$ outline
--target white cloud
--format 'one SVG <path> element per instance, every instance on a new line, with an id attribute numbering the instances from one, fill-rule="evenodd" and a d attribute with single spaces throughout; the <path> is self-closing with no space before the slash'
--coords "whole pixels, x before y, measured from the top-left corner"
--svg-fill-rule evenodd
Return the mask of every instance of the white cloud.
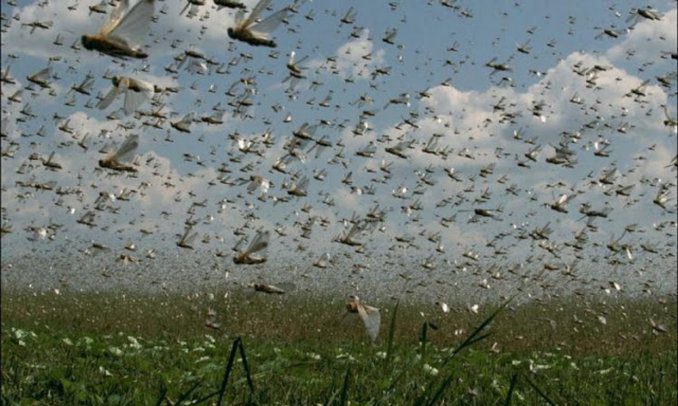
<path id="1" fill-rule="evenodd" d="M 633 59 L 649 61 L 655 60 L 665 53 L 670 52 L 675 52 L 677 45 L 677 34 L 676 30 L 677 22 L 677 9 L 674 8 L 663 15 L 660 21 L 646 20 L 641 21 L 626 35 L 621 43 L 614 46 L 607 51 L 606 55 L 610 60 L 615 61 L 626 58 L 632 55 Z"/>

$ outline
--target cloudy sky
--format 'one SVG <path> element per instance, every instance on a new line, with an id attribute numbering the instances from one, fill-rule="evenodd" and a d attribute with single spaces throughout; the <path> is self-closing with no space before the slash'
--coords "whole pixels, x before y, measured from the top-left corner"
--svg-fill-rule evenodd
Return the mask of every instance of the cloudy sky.
<path id="1" fill-rule="evenodd" d="M 336 1 L 300 1 L 273 35 L 278 48 L 254 47 L 227 37 L 235 12 L 208 4 L 180 14 L 186 1 L 158 1 L 144 46 L 149 57 L 143 60 L 122 60 L 81 48 L 80 35 L 95 34 L 108 15 L 89 11 L 99 1 L 2 1 L 2 70 L 14 79 L 2 83 L 2 265 L 25 256 L 117 259 L 122 252 L 149 264 L 148 249 L 183 258 L 211 258 L 232 269 L 231 250 L 243 237 L 251 239 L 258 228 L 271 231 L 267 263 L 252 268 L 269 270 L 282 265 L 309 267 L 328 252 L 339 272 L 350 272 L 357 264 L 376 269 L 464 269 L 495 264 L 541 270 L 546 263 L 562 271 L 572 264 L 596 271 L 596 280 L 623 280 L 647 268 L 651 274 L 637 280 L 670 281 L 675 268 L 676 124 L 676 2 L 652 2 L 658 21 L 641 16 L 637 9 L 649 7 L 645 2 L 535 1 L 502 2 L 480 1 Z M 120 99 L 104 110 L 96 109 L 97 98 L 109 91 L 112 75 L 130 76 L 176 91 L 159 93 L 130 116 L 115 111 L 123 106 Z M 98 167 L 98 161 L 133 133 L 139 135 L 134 177 Z M 272 169 L 296 130 L 303 124 L 317 125 L 313 138 L 327 140 L 331 146 L 322 149 L 313 141 L 296 149 L 301 159 L 288 160 L 286 174 Z M 174 62 L 188 50 L 200 52 L 211 61 L 205 73 Z M 175 246 L 188 221 L 195 221 L 193 251 Z M 27 77 L 51 65 L 50 89 L 30 84 Z M 352 227 L 351 221 L 361 226 L 354 238 L 363 243 L 360 249 L 335 242 Z M 290 81 L 286 61 L 293 50 L 306 78 Z M 549 163 L 560 143 L 572 150 L 572 165 Z M 179 132 L 169 125 L 192 111 L 196 116 L 190 133 Z M 262 176 L 273 183 L 268 191 L 247 192 L 250 176 Z M 581 203 L 610 214 L 588 225 Z M 562 194 L 575 195 L 564 214 L 549 208 Z M 309 179 L 306 196 L 292 196 L 287 191 L 304 177 Z M 90 96 L 71 91 L 88 75 L 94 79 Z M 213 114 L 215 108 L 223 110 L 223 124 L 211 125 L 199 120 Z M 589 235 L 581 250 L 570 247 L 576 233 L 583 230 Z M 162 107 L 168 118 L 160 122 L 142 113 Z M 365 218 L 375 207 L 383 220 L 366 226 Z M 93 227 L 77 222 L 88 210 L 95 213 Z M 52 153 L 62 168 L 54 171 L 42 163 Z M 533 230 L 547 226 L 554 231 L 546 239 L 534 236 Z M 274 0 L 263 17 L 291 3 Z M 404 158 L 385 151 L 403 141 Z M 101 193 L 118 196 L 94 209 Z M 40 190 L 31 185 L 55 181 L 53 190 Z M 669 198 L 664 208 L 653 202 L 660 192 Z M 109 246 L 111 251 L 97 252 L 92 242 Z M 340 21 L 350 10 L 355 16 L 351 24 Z M 374 144 L 372 157 L 356 154 Z M 494 217 L 476 216 L 476 209 L 491 211 Z M 254 102 L 248 107 L 233 107 L 244 98 Z M 255 142 L 249 153 L 242 150 L 242 142 Z M 264 144 L 262 135 L 269 131 L 274 141 Z M 606 145 L 606 154 L 596 154 L 596 146 Z M 32 27 L 35 22 L 49 22 L 48 28 Z M 398 31 L 389 42 L 383 39 L 394 29 Z M 472 250 L 478 261 L 462 256 Z M 435 133 L 436 144 L 426 146 Z M 532 149 L 534 161 L 524 156 Z"/>

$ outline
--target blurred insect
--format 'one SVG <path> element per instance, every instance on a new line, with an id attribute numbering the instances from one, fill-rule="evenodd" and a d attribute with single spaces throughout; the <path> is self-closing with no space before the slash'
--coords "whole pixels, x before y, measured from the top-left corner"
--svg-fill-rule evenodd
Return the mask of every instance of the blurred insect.
<path id="1" fill-rule="evenodd" d="M 268 284 L 254 284 L 253 286 L 255 290 L 261 292 L 271 294 L 284 294 L 285 290 L 276 286 Z"/>
<path id="2" fill-rule="evenodd" d="M 354 23 L 357 13 L 353 7 L 351 6 L 348 10 L 343 16 L 340 20 L 340 25 L 342 24 L 346 24 L 351 25 Z"/>
<path id="3" fill-rule="evenodd" d="M 338 237 L 335 241 L 346 245 L 353 246 L 361 246 L 362 242 L 353 239 L 363 231 L 362 226 L 358 223 L 354 223 L 347 233 Z"/>
<path id="4" fill-rule="evenodd" d="M 255 256 L 254 253 L 265 250 L 268 246 L 270 235 L 270 231 L 263 231 L 259 230 L 247 248 L 243 251 L 237 253 L 233 258 L 233 262 L 237 264 L 258 264 L 266 262 L 267 258 L 263 256 Z"/>
<path id="5" fill-rule="evenodd" d="M 2 73 L 0 77 L 0 82 L 10 84 L 16 84 L 16 81 L 12 76 L 10 72 L 10 65 L 8 65 Z"/>
<path id="6" fill-rule="evenodd" d="M 346 303 L 347 315 L 354 314 L 358 314 L 364 325 L 365 329 L 371 340 L 374 344 L 378 336 L 380 328 L 381 317 L 379 309 L 361 303 L 357 296 L 351 295 Z"/>
<path id="7" fill-rule="evenodd" d="M 95 50 L 114 57 L 145 58 L 149 55 L 140 50 L 137 44 L 141 42 L 148 32 L 149 26 L 154 10 L 154 0 L 141 0 L 128 11 L 129 5 L 129 0 L 121 0 L 116 8 L 111 11 L 108 19 L 96 35 L 85 35 L 81 36 L 82 45 L 89 50 Z"/>
<path id="8" fill-rule="evenodd" d="M 127 160 L 132 153 L 137 149 L 139 144 L 138 142 L 139 136 L 135 134 L 131 134 L 115 152 L 104 159 L 99 160 L 99 167 L 106 168 L 118 171 L 137 173 L 137 169 L 132 165 L 124 163 L 123 161 Z"/>
<path id="9" fill-rule="evenodd" d="M 179 14 L 183 16 L 187 9 L 188 10 L 189 10 L 187 14 L 185 15 L 189 18 L 193 18 L 198 14 L 199 8 L 200 6 L 204 6 L 206 2 L 206 0 L 188 0 L 186 4 Z"/>
<path id="10" fill-rule="evenodd" d="M 55 152 L 53 151 L 49 156 L 47 160 L 43 160 L 43 165 L 51 170 L 58 170 L 62 169 L 62 165 L 55 161 L 54 158 Z"/>
<path id="11" fill-rule="evenodd" d="M 260 13 L 269 6 L 272 0 L 260 0 L 247 18 L 243 20 L 244 14 L 244 10 L 239 10 L 236 16 L 236 26 L 228 28 L 227 33 L 230 38 L 244 42 L 254 46 L 265 46 L 274 48 L 278 45 L 274 41 L 270 39 L 270 34 L 288 15 L 289 8 L 285 8 L 276 12 L 267 18 L 259 22 L 256 21 Z"/>
<path id="12" fill-rule="evenodd" d="M 128 77 L 121 76 L 112 78 L 113 87 L 108 92 L 99 102 L 96 107 L 102 110 L 105 109 L 121 94 L 125 94 L 123 110 L 127 116 L 133 113 L 144 103 L 152 98 L 155 90 L 154 85 L 148 82 Z"/>
<path id="13" fill-rule="evenodd" d="M 33 34 L 35 30 L 39 28 L 45 30 L 46 30 L 50 29 L 53 25 L 53 21 L 49 20 L 45 21 L 35 21 L 28 23 L 23 23 L 22 26 L 26 26 L 31 27 L 31 29 L 30 33 Z"/>
<path id="14" fill-rule="evenodd" d="M 290 89 L 293 90 L 298 82 L 306 77 L 304 70 L 309 68 L 300 65 L 309 57 L 307 56 L 295 61 L 295 51 L 291 51 L 288 61 L 286 65 L 289 75 L 283 81 L 283 83 L 290 81 Z"/>
<path id="15" fill-rule="evenodd" d="M 249 179 L 244 180 L 241 184 L 249 183 L 247 189 L 248 193 L 252 193 L 260 188 L 262 193 L 267 193 L 272 185 L 271 181 L 263 177 L 256 175 L 252 175 Z"/>
<path id="16" fill-rule="evenodd" d="M 576 197 L 576 193 L 572 194 L 562 194 L 559 199 L 554 202 L 550 203 L 546 203 L 547 206 L 553 210 L 563 213 L 568 213 L 567 205 L 570 201 Z"/>
<path id="17" fill-rule="evenodd" d="M 218 11 L 219 10 L 223 8 L 238 9 L 246 10 L 246 5 L 243 3 L 239 1 L 233 0 L 214 0 L 214 4 L 218 7 Z"/>
<path id="18" fill-rule="evenodd" d="M 31 82 L 36 84 L 42 88 L 50 88 L 50 78 L 52 74 L 52 69 L 50 65 L 36 73 L 27 77 L 26 79 Z M 7 72 L 6 74 L 8 74 L 8 70 Z"/>
<path id="19" fill-rule="evenodd" d="M 170 125 L 178 131 L 186 133 L 190 133 L 190 125 L 194 120 L 195 116 L 194 112 L 189 112 L 179 120 L 170 122 Z"/>
<path id="20" fill-rule="evenodd" d="M 382 39 L 382 41 L 388 44 L 394 45 L 395 36 L 396 36 L 398 32 L 397 28 L 394 28 L 387 31 Z"/>
<path id="21" fill-rule="evenodd" d="M 178 247 L 189 249 L 193 249 L 192 243 L 197 236 L 198 232 L 191 233 L 192 229 L 192 225 L 189 224 L 186 228 L 179 241 L 175 242 Z"/>
<path id="22" fill-rule="evenodd" d="M 208 310 L 205 322 L 205 326 L 212 329 L 219 330 L 220 330 L 220 323 L 217 322 L 217 311 L 210 307 Z"/>
<path id="23" fill-rule="evenodd" d="M 106 9 L 109 1 L 103 0 L 99 3 L 94 5 L 89 6 L 89 14 L 91 17 L 92 13 L 102 14 L 106 14 L 107 10 Z"/>
<path id="24" fill-rule="evenodd" d="M 637 24 L 639 20 L 644 19 L 652 21 L 661 21 L 661 14 L 654 8 L 649 7 L 644 9 L 642 8 L 634 8 L 630 10 L 629 15 L 626 21 L 627 23 L 631 23 L 631 28 Z"/>
<path id="25" fill-rule="evenodd" d="M 84 95 L 90 95 L 91 89 L 94 83 L 94 77 L 90 74 L 88 73 L 83 81 L 79 84 L 71 87 L 71 91 L 74 91 Z"/>

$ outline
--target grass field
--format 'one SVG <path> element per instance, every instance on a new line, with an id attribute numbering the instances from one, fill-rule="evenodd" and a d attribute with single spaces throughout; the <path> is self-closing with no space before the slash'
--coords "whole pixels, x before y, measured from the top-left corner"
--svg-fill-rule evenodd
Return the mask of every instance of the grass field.
<path id="1" fill-rule="evenodd" d="M 676 389 L 676 298 L 588 300 L 584 298 L 522 304 L 509 303 L 486 327 L 478 330 L 500 305 L 483 305 L 477 315 L 458 305 L 446 315 L 430 304 L 400 303 L 394 318 L 395 302 L 374 303 L 382 312 L 382 332 L 376 344 L 370 343 L 357 320 L 345 318 L 342 300 L 317 297 L 251 295 L 243 292 L 221 297 L 167 295 L 151 297 L 61 293 L 2 292 L 2 398 L 4 404 L 77 404 L 154 404 L 158 401 L 215 404 L 223 387 L 223 404 L 469 404 L 543 404 L 675 404 L 678 396 Z M 240 336 L 249 372 L 245 368 L 237 351 L 226 383 L 224 379 L 229 353 Z M 208 307 L 216 311 L 219 330 L 204 326 Z"/>

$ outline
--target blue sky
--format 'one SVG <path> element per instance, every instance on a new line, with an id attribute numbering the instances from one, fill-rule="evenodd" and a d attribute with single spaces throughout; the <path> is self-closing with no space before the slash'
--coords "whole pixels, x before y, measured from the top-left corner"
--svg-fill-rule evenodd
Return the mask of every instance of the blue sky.
<path id="1" fill-rule="evenodd" d="M 95 254 L 114 259 L 131 242 L 139 248 L 132 255 L 142 257 L 150 249 L 196 258 L 226 252 L 225 264 L 239 237 L 234 232 L 247 224 L 244 234 L 251 237 L 256 229 L 286 228 L 287 237 L 272 233 L 268 263 L 254 268 L 269 270 L 283 263 L 307 266 L 328 251 L 344 268 L 366 262 L 378 269 L 377 257 L 400 263 L 404 269 L 418 268 L 429 257 L 436 269 L 465 266 L 464 251 L 477 251 L 482 263 L 521 264 L 538 269 L 547 263 L 563 267 L 576 261 L 595 270 L 602 281 L 609 272 L 660 265 L 652 279 L 676 278 L 664 270 L 675 268 L 675 198 L 676 127 L 664 125 L 663 104 L 675 120 L 675 63 L 666 52 L 676 52 L 676 4 L 669 1 L 651 3 L 662 17 L 659 22 L 640 18 L 633 28 L 627 18 L 634 7 L 648 7 L 645 3 L 525 1 L 514 2 L 456 1 L 456 8 L 443 7 L 440 2 L 380 1 L 301 2 L 298 13 L 275 31 L 277 59 L 270 56 L 271 50 L 229 40 L 225 30 L 234 22 L 231 10 L 215 10 L 209 1 L 192 19 L 180 14 L 184 1 L 156 1 L 156 17 L 147 40 L 149 59 L 122 61 L 91 51 L 69 48 L 83 34 L 96 32 L 106 16 L 88 14 L 87 7 L 97 2 L 81 2 L 69 11 L 70 2 L 18 2 L 14 8 L 3 1 L 2 71 L 8 67 L 17 84 L 2 86 L 3 123 L 9 131 L 1 147 L 15 149 L 13 158 L 2 157 L 3 225 L 12 224 L 12 233 L 3 234 L 3 263 L 35 251 L 48 257 L 57 251 L 78 257 L 96 241 L 111 246 L 112 252 Z M 182 89 L 161 98 L 173 121 L 192 111 L 198 116 L 210 115 L 217 102 L 226 108 L 223 125 L 193 124 L 191 134 L 178 133 L 165 122 L 160 130 L 140 125 L 145 118 L 106 119 L 121 101 L 102 112 L 84 105 L 112 84 L 101 76 L 106 70 Z M 328 119 L 333 125 L 317 127 L 316 138 L 326 135 L 333 145 L 317 157 L 309 151 L 305 162 L 293 162 L 287 175 L 270 170 L 286 142 L 303 122 L 314 124 Z M 131 178 L 96 169 L 102 145 L 122 142 L 128 134 L 139 134 L 138 177 Z M 189 47 L 225 65 L 247 52 L 226 74 L 168 73 L 163 69 Z M 364 216 L 375 203 L 387 214 L 383 223 L 360 236 L 364 253 L 332 241 L 348 229 L 341 220 Z M 234 115 L 225 92 L 237 79 L 256 76 L 254 104 L 245 119 Z M 564 245 L 587 224 L 577 209 L 585 201 L 594 208 L 613 207 L 609 217 L 597 220 L 582 255 Z M 29 84 L 25 77 L 45 67 L 54 55 L 62 58 L 49 63 L 60 78 L 53 81 L 54 96 L 43 90 L 23 91 L 21 103 L 8 102 L 8 97 Z M 112 202 L 117 211 L 97 211 L 97 227 L 90 228 L 75 221 L 92 208 L 100 192 L 117 194 L 124 189 L 139 191 L 128 201 Z M 573 169 L 545 163 L 564 133 L 582 132 L 579 142 L 569 144 L 579 159 Z M 205 207 L 193 208 L 199 236 L 192 252 L 175 247 L 192 203 L 206 201 Z M 255 141 L 269 127 L 277 141 L 259 155 L 240 153 L 232 134 Z M 289 93 L 285 63 L 291 50 L 305 60 L 307 77 Z M 16 182 L 35 180 L 83 190 L 80 198 L 17 186 Z M 546 242 L 518 236 L 548 224 L 555 229 L 548 242 L 558 247 L 558 258 L 538 246 Z M 237 180 L 263 175 L 274 185 L 261 201 Z M 310 178 L 307 196 L 280 203 L 296 174 Z M 79 83 L 89 71 L 95 78 L 91 97 L 77 94 L 74 106 L 66 106 L 70 87 Z M 55 113 L 69 120 L 78 138 L 89 132 L 90 149 L 83 151 L 52 117 Z M 619 241 L 632 249 L 632 259 L 605 246 L 635 222 L 640 229 Z M 453 150 L 447 158 L 424 153 L 421 149 L 433 133 L 442 134 L 439 144 Z M 553 211 L 545 205 L 574 190 L 579 193 L 566 214 Z M 29 157 L 33 152 L 45 157 L 53 151 L 64 169 L 53 173 Z M 376 110 L 365 136 L 352 133 L 364 109 Z M 400 139 L 413 143 L 406 160 L 384 152 Z M 606 66 L 591 87 L 574 69 Z M 474 208 L 494 209 L 503 206 L 499 219 L 472 219 Z M 51 223 L 62 224 L 52 239 L 34 239 L 35 231 Z M 664 210 L 651 202 L 664 183 L 671 199 Z M 516 164 L 536 144 L 542 147 L 529 169 Z M 592 143 L 609 140 L 610 157 L 594 156 Z M 598 182 L 603 171 L 616 168 L 620 174 L 612 186 Z M 29 102 L 37 117 L 17 124 L 20 109 Z M 484 64 L 495 57 L 512 71 L 494 73 Z M 494 106 L 502 97 L 515 120 L 504 120 Z M 354 155 L 372 141 L 378 147 L 373 159 Z M 219 183 L 221 164 L 227 163 L 234 186 Z M 55 22 L 47 31 L 21 26 L 36 20 Z M 357 12 L 353 26 L 338 23 L 350 6 Z M 410 93 L 410 106 L 385 104 L 402 93 Z M 303 238 L 299 225 L 314 217 L 310 239 Z M 648 79 L 645 96 L 625 95 Z M 393 46 L 382 41 L 386 30 L 398 29 Z M 635 184 L 629 197 L 617 195 L 614 188 Z M 361 107 L 355 103 L 362 94 L 371 96 L 375 103 Z M 658 255 L 642 250 L 641 242 L 659 246 Z M 445 171 L 453 167 L 464 181 L 451 181 Z M 329 172 L 324 182 L 313 178 L 314 172 L 324 168 Z M 619 30 L 619 37 L 599 36 L 604 28 Z M 439 234 L 444 254 L 426 236 Z M 530 54 L 516 52 L 517 46 L 530 40 Z M 399 124 L 412 113 L 418 128 Z M 494 163 L 493 174 L 479 177 L 480 169 Z M 378 169 L 384 160 L 393 164 L 390 175 Z M 512 137 L 520 129 L 534 145 Z M 376 69 L 389 67 L 391 74 L 372 77 Z M 394 197 L 393 190 L 406 186 L 404 198 Z M 331 107 L 317 105 L 331 92 Z M 543 119 L 530 109 L 541 102 Z M 442 225 L 439 219 L 456 215 L 456 221 Z M 52 45 L 57 33 L 63 36 L 63 46 Z M 414 237 L 412 245 L 395 240 L 404 236 Z M 485 202 L 477 202 L 484 189 L 491 194 Z M 674 75 L 665 87 L 656 78 Z M 468 159 L 458 153 L 466 148 L 476 158 Z M 375 194 L 356 193 L 372 184 Z M 44 125 L 46 137 L 31 136 Z M 184 157 L 187 153 L 200 158 L 201 165 Z M 22 175 L 15 170 L 28 161 L 29 167 Z M 316 12 L 313 22 L 303 17 L 312 9 Z M 102 129 L 111 130 L 107 138 L 98 138 Z M 288 3 L 273 1 L 273 11 Z M 120 122 L 135 126 L 129 130 L 119 128 Z M 576 94 L 583 100 L 579 104 L 569 101 Z M 306 204 L 312 207 L 309 214 L 300 209 Z M 321 203 L 328 195 L 334 206 Z M 499 234 L 495 247 L 486 246 Z M 430 98 L 416 96 L 427 89 Z M 351 172 L 351 184 L 341 182 Z M 513 184 L 517 195 L 505 192 Z M 407 214 L 405 207 L 421 207 Z M 323 84 L 311 89 L 312 80 Z M 292 122 L 282 121 L 289 112 Z"/>

